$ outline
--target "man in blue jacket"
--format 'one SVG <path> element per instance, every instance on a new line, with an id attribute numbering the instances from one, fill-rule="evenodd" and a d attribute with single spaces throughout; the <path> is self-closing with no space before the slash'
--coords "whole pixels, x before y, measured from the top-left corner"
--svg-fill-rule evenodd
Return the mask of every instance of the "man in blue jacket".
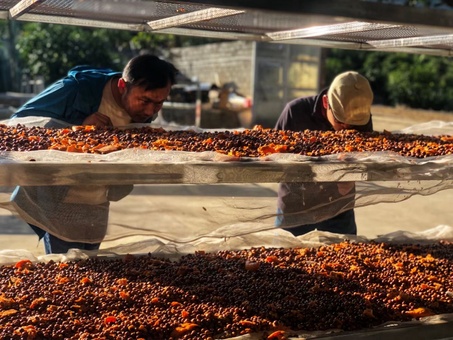
<path id="1" fill-rule="evenodd" d="M 124 69 L 122 74 L 109 69 L 94 68 L 87 66 L 79 66 L 71 69 L 66 77 L 56 82 L 18 109 L 12 117 L 40 116 L 54 118 L 75 125 L 121 126 L 131 123 L 141 123 L 150 122 L 157 114 L 170 93 L 171 87 L 175 82 L 176 70 L 172 64 L 152 55 L 141 55 L 130 60 Z"/>
<path id="2" fill-rule="evenodd" d="M 67 76 L 51 85 L 17 110 L 12 119 L 23 117 L 38 116 L 51 118 L 69 125 L 94 125 L 98 127 L 113 127 L 124 126 L 131 123 L 147 123 L 156 118 L 176 81 L 177 70 L 172 64 L 153 55 L 141 55 L 131 59 L 124 68 L 122 73 L 107 69 L 79 66 L 70 70 Z M 66 253 L 71 247 L 86 250 L 97 250 L 106 233 L 108 221 L 109 202 L 120 200 L 131 192 L 133 186 L 93 186 L 75 185 L 71 186 L 17 187 L 12 196 L 12 200 L 21 214 L 40 238 L 44 239 L 46 253 Z"/>
<path id="3" fill-rule="evenodd" d="M 336 131 L 346 129 L 353 129 L 364 132 L 373 130 L 372 119 L 370 110 L 373 99 L 373 92 L 367 79 L 355 71 L 349 71 L 340 74 L 334 79 L 330 86 L 315 96 L 298 98 L 288 103 L 281 114 L 274 128 L 281 130 L 301 131 L 305 130 Z M 297 236 L 316 229 L 335 233 L 350 234 L 356 234 L 357 230 L 354 213 L 355 191 L 355 186 L 353 182 L 311 182 L 309 183 L 280 183 L 278 191 L 278 214 L 276 220 L 276 226 L 282 227 Z"/>

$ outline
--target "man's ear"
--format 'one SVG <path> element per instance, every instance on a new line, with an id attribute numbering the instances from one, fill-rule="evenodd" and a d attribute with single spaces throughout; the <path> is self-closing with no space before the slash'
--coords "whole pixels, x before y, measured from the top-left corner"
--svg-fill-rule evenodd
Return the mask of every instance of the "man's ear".
<path id="1" fill-rule="evenodd" d="M 325 93 L 322 97 L 322 101 L 324 109 L 327 109 L 328 105 L 328 99 L 326 94 Z"/>
<path id="2" fill-rule="evenodd" d="M 118 81 L 117 85 L 120 92 L 122 95 L 124 92 L 126 87 L 126 83 L 124 79 L 123 78 L 119 78 Z"/>

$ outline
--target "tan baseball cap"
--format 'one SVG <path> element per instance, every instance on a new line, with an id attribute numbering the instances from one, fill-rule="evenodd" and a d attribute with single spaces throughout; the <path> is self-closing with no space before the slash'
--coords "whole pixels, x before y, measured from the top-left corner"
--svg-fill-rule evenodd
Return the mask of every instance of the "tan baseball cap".
<path id="1" fill-rule="evenodd" d="M 373 92 L 367 79 L 355 71 L 347 71 L 336 76 L 330 86 L 327 94 L 329 104 L 334 116 L 339 122 L 350 125 L 366 125 L 370 119 L 371 111 L 371 105 L 373 101 Z"/>

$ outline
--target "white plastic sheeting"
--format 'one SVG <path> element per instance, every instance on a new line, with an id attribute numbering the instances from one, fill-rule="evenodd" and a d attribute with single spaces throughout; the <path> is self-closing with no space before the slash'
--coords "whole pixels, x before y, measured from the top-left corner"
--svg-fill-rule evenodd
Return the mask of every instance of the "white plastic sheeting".
<path id="1" fill-rule="evenodd" d="M 260 243 L 271 245 L 280 237 L 275 226 L 278 183 L 283 182 L 300 185 L 317 183 L 321 185 L 335 185 L 342 182 L 355 183 L 355 191 L 308 206 L 313 194 L 308 193 L 301 202 L 301 209 L 292 213 L 292 225 L 302 225 L 323 220 L 353 207 L 361 207 L 384 202 L 399 202 L 416 195 L 430 195 L 439 191 L 453 188 L 453 155 L 421 159 L 409 159 L 390 152 L 368 153 L 354 153 L 313 158 L 291 154 L 277 154 L 261 159 L 237 159 L 211 152 L 194 153 L 186 152 L 161 152 L 142 150 L 124 150 L 105 155 L 83 154 L 54 151 L 5 152 L 0 155 L 2 195 L 1 207 L 9 210 L 22 219 L 66 240 L 88 242 L 114 241 L 118 244 L 131 243 L 138 253 L 140 242 L 150 239 L 177 245 L 191 245 L 203 240 L 209 240 L 219 245 L 231 243 L 238 248 L 250 246 L 248 236 L 265 230 L 269 233 L 260 235 Z M 410 127 L 405 132 L 416 133 L 453 134 L 453 123 L 436 122 Z M 59 122 L 38 118 L 13 119 L 6 124 L 42 125 L 59 126 Z M 12 201 L 11 194 L 19 185 L 21 189 Z"/>

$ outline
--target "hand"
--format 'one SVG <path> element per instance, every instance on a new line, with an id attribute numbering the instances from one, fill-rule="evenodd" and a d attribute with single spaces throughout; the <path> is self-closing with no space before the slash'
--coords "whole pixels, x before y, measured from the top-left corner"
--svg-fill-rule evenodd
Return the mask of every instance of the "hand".
<path id="1" fill-rule="evenodd" d="M 83 125 L 93 125 L 97 127 L 106 127 L 113 126 L 113 125 L 109 117 L 99 112 L 95 112 L 83 120 Z"/>
<path id="2" fill-rule="evenodd" d="M 337 184 L 338 188 L 338 192 L 343 196 L 349 193 L 354 187 L 354 182 L 338 182 Z"/>

